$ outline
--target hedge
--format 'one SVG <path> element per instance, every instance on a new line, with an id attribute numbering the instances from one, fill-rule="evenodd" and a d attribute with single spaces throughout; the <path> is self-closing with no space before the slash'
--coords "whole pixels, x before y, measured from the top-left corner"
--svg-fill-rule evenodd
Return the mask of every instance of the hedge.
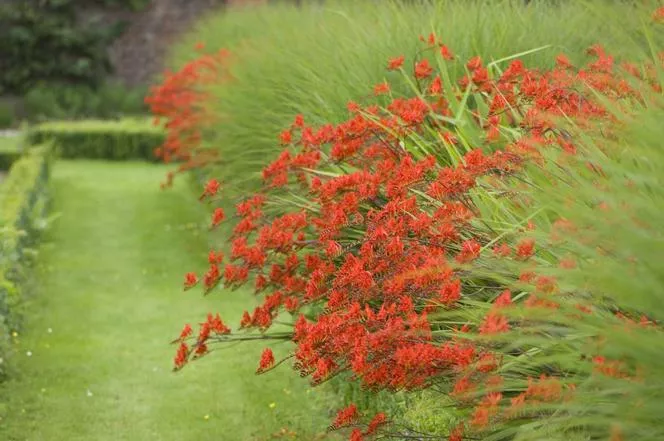
<path id="1" fill-rule="evenodd" d="M 49 141 L 53 142 L 60 156 L 64 158 L 80 158 L 122 160 L 135 159 L 156 160 L 153 153 L 155 148 L 161 145 L 165 140 L 165 132 L 159 127 L 155 127 L 150 120 L 126 119 L 125 120 L 109 121 L 92 120 L 65 122 L 50 122 L 37 125 L 30 129 L 27 134 L 28 143 L 37 145 Z"/>
<path id="2" fill-rule="evenodd" d="M 21 150 L 14 148 L 8 148 L 0 147 L 0 171 L 5 171 L 9 169 L 13 163 L 19 159 L 21 155 Z"/>
<path id="3" fill-rule="evenodd" d="M 41 146 L 31 150 L 12 165 L 6 178 L 0 186 L 0 376 L 5 376 L 7 363 L 5 361 L 11 349 L 11 333 L 17 329 L 19 320 L 18 308 L 21 291 L 25 289 L 25 270 L 28 260 L 30 247 L 35 243 L 46 208 L 47 196 L 47 186 L 50 164 L 50 146 Z"/>

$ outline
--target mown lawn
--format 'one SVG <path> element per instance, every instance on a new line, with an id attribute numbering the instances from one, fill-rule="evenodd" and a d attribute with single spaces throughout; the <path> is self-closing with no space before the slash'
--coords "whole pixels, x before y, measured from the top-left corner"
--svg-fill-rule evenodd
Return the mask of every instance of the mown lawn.
<path id="1" fill-rule="evenodd" d="M 17 336 L 17 352 L 13 361 L 17 371 L 10 382 L 0 385 L 0 440 L 86 441 L 209 440 L 237 441 L 272 439 L 270 435 L 284 427 L 295 429 L 300 440 L 324 439 L 311 432 L 327 425 L 327 411 L 309 408 L 312 394 L 323 400 L 322 392 L 310 388 L 287 368 L 262 376 L 254 375 L 262 345 L 229 346 L 175 374 L 170 370 L 175 347 L 168 344 L 186 321 L 195 324 L 209 311 L 218 312 L 236 322 L 242 309 L 252 305 L 251 295 L 245 292 L 215 293 L 205 298 L 196 290 L 184 293 L 180 288 L 185 271 L 202 269 L 206 263 L 208 240 L 205 209 L 197 204 L 184 180 L 168 191 L 161 191 L 158 185 L 165 173 L 164 167 L 141 163 L 73 162 L 57 162 L 52 178 L 53 213 L 60 214 L 44 237 L 35 268 L 35 289 L 26 306 L 24 332 Z"/>

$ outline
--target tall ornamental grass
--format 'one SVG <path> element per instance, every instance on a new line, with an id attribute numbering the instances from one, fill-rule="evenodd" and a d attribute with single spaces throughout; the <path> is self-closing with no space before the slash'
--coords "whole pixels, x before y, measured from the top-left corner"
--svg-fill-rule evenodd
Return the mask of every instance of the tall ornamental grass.
<path id="1" fill-rule="evenodd" d="M 276 135 L 298 113 L 305 114 L 312 124 L 341 122 L 347 116 L 346 103 L 367 97 L 367 86 L 379 83 L 385 79 L 385 59 L 403 53 L 409 62 L 418 55 L 418 36 L 434 32 L 464 59 L 477 55 L 487 62 L 497 61 L 499 66 L 506 66 L 503 60 L 520 53 L 529 66 L 547 68 L 552 67 L 556 53 L 565 52 L 574 64 L 584 61 L 586 48 L 600 41 L 612 55 L 633 57 L 644 44 L 638 35 L 644 15 L 653 9 L 645 2 L 629 2 L 533 1 L 527 8 L 522 1 L 447 1 L 425 2 L 332 0 L 323 3 L 311 2 L 298 9 L 287 2 L 220 12 L 202 21 L 173 52 L 173 65 L 179 67 L 196 55 L 191 46 L 201 42 L 211 54 L 222 48 L 230 49 L 236 58 L 231 70 L 235 80 L 205 88 L 213 96 L 209 103 L 209 113 L 220 119 L 219 123 L 205 134 L 203 142 L 219 150 L 225 176 L 233 176 L 233 183 L 255 185 L 264 157 L 277 154 Z M 455 74 L 461 74 L 464 66 L 458 65 Z M 407 92 L 399 88 L 395 94 Z"/>

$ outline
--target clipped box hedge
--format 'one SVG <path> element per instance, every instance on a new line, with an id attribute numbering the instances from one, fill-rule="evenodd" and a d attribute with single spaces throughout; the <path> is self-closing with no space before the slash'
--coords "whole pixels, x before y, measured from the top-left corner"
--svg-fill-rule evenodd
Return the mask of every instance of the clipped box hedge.
<path id="1" fill-rule="evenodd" d="M 21 157 L 22 151 L 18 141 L 12 138 L 0 138 L 0 171 L 6 171 L 10 168 L 13 163 Z"/>
<path id="2" fill-rule="evenodd" d="M 33 148 L 12 165 L 6 178 L 0 185 L 0 377 L 6 374 L 6 361 L 11 349 L 11 333 L 17 329 L 19 320 L 18 307 L 21 292 L 25 285 L 29 251 L 36 241 L 47 206 L 47 187 L 50 164 L 50 146 Z"/>
<path id="3" fill-rule="evenodd" d="M 32 127 L 27 134 L 28 143 L 37 145 L 46 142 L 53 142 L 60 157 L 118 160 L 141 159 L 155 161 L 153 150 L 165 141 L 165 133 L 163 129 L 152 124 L 151 120 L 145 119 L 124 119 L 126 120 L 108 121 L 95 120 L 45 123 Z"/>

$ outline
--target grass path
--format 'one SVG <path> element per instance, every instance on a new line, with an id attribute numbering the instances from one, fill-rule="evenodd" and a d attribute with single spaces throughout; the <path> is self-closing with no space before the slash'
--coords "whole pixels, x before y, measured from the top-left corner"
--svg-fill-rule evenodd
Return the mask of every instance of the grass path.
<path id="1" fill-rule="evenodd" d="M 185 322 L 196 323 L 209 311 L 218 312 L 236 322 L 241 311 L 252 301 L 246 292 L 215 293 L 204 299 L 199 291 L 183 293 L 180 288 L 184 272 L 203 268 L 208 250 L 204 209 L 196 204 L 184 181 L 170 191 L 160 191 L 158 185 L 165 173 L 164 167 L 140 163 L 68 162 L 57 162 L 52 179 L 54 202 L 53 212 L 61 214 L 46 234 L 35 271 L 37 289 L 27 304 L 25 332 L 16 338 L 18 351 L 13 361 L 18 371 L 12 380 L 0 386 L 0 440 L 71 441 L 144 441 L 153 440 L 176 441 L 240 441 L 261 439 L 283 427 L 295 428 L 300 435 L 291 439 L 312 440 L 315 436 L 307 429 L 324 427 L 328 417 L 320 412 L 307 412 L 304 401 L 320 393 L 308 391 L 305 384 L 286 370 L 262 376 L 253 375 L 262 346 L 235 346 L 217 352 L 174 375 L 170 369 L 175 347 L 167 345 Z"/>

